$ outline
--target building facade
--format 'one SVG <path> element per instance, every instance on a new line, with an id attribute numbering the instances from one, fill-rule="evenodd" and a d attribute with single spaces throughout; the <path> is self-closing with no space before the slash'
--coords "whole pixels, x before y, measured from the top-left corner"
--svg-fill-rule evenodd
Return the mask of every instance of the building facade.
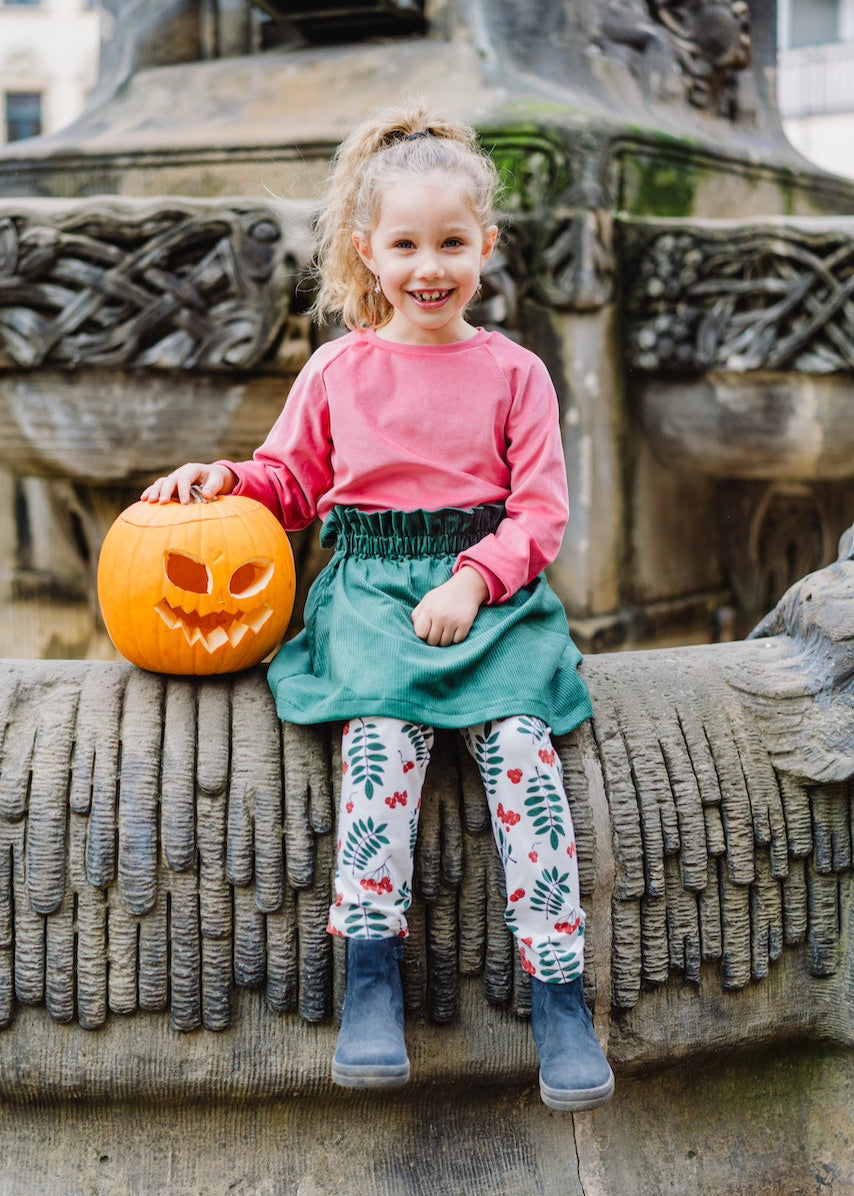
<path id="1" fill-rule="evenodd" d="M 97 76 L 100 16 L 97 0 L 0 0 L 0 144 L 55 132 L 69 123 L 81 110 Z"/>
<path id="2" fill-rule="evenodd" d="M 854 21 L 854 0 L 779 0 L 779 95 L 781 114 L 787 135 L 794 146 L 809 159 L 821 167 L 838 174 L 854 177 Z"/>

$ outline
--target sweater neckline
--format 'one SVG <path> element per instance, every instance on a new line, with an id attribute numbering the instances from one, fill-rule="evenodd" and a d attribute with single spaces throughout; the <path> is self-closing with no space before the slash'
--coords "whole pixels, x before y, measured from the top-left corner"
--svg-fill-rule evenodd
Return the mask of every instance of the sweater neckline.
<path id="1" fill-rule="evenodd" d="M 379 336 L 374 328 L 364 329 L 363 334 L 372 344 L 387 351 L 411 355 L 442 355 L 466 351 L 479 346 L 485 341 L 489 334 L 483 327 L 478 326 L 474 335 L 465 340 L 441 344 L 411 344 L 387 340 Z"/>

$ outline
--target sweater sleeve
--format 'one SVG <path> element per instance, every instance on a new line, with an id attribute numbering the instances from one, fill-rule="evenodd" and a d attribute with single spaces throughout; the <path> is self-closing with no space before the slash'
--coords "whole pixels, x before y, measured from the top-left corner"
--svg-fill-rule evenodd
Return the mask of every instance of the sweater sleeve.
<path id="1" fill-rule="evenodd" d="M 238 480 L 233 493 L 251 497 L 267 506 L 287 530 L 299 530 L 309 525 L 316 515 L 318 500 L 332 485 L 332 447 L 328 404 L 323 375 L 324 364 L 316 353 L 304 367 L 293 384 L 284 407 L 264 442 L 255 452 L 251 461 L 239 462 L 221 461 L 233 471 Z"/>
<path id="2" fill-rule="evenodd" d="M 454 573 L 467 564 L 481 572 L 489 591 L 488 604 L 503 602 L 538 574 L 557 557 L 568 517 L 568 493 L 557 398 L 545 365 L 532 355 L 526 370 L 518 368 L 513 379 L 514 394 L 505 427 L 506 459 L 510 472 L 510 493 L 506 501 L 506 516 L 495 531 L 461 554 L 455 563 Z"/>

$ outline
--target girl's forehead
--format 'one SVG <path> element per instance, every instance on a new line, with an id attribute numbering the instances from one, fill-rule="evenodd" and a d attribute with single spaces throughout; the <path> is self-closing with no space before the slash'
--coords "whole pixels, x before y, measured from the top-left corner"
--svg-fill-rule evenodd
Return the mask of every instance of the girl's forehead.
<path id="1" fill-rule="evenodd" d="M 390 178 L 378 189 L 376 209 L 377 223 L 406 214 L 413 216 L 429 213 L 434 216 L 452 216 L 457 213 L 462 220 L 476 219 L 475 206 L 468 186 L 458 177 L 446 171 L 434 171 L 427 175 L 403 174 Z"/>

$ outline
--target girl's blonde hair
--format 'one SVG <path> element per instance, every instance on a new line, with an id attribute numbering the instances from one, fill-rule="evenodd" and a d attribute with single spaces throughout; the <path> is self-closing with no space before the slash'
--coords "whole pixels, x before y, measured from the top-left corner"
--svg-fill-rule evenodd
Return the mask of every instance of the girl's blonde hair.
<path id="1" fill-rule="evenodd" d="M 368 238 L 377 222 L 383 189 L 394 178 L 444 170 L 458 178 L 467 190 L 472 210 L 485 231 L 491 224 L 499 178 L 492 160 L 480 149 L 475 132 L 470 126 L 439 117 L 419 102 L 408 109 L 380 111 L 354 128 L 341 144 L 334 156 L 322 210 L 316 226 L 316 269 L 319 285 L 312 313 L 321 320 L 339 315 L 348 328 L 379 327 L 388 321 L 393 311 L 384 294 L 375 290 L 375 277 L 360 258 L 353 243 L 354 232 Z"/>

